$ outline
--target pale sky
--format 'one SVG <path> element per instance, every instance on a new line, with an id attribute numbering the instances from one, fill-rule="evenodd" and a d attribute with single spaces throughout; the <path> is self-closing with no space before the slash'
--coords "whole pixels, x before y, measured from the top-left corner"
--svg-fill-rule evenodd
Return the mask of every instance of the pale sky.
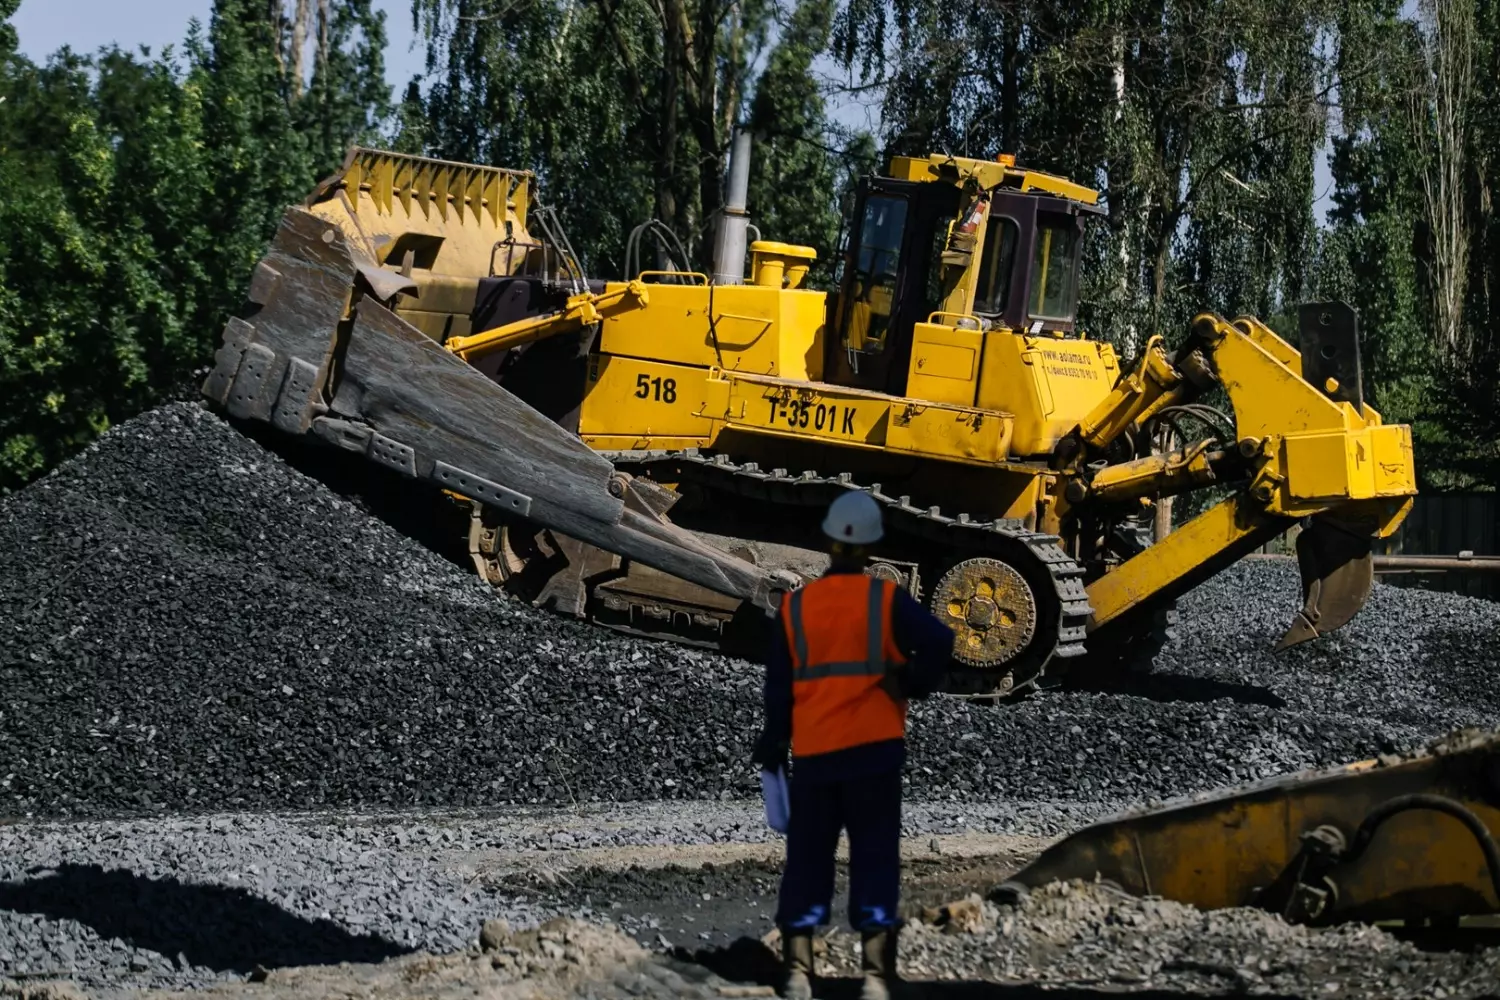
<path id="1" fill-rule="evenodd" d="M 12 22 L 19 34 L 21 52 L 38 63 L 64 45 L 87 54 L 112 43 L 133 51 L 140 45 L 148 45 L 155 54 L 167 43 L 181 47 L 190 18 L 197 17 L 206 25 L 213 0 L 23 0 Z M 375 9 L 386 11 L 386 27 L 389 43 L 386 53 L 387 77 L 394 86 L 403 87 L 410 76 L 421 71 L 424 57 L 419 48 L 412 48 L 411 0 L 374 0 Z"/>

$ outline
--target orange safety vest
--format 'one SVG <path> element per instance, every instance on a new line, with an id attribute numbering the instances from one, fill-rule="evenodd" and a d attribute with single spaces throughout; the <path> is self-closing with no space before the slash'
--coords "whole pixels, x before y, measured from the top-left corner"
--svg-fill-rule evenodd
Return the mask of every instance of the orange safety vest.
<path id="1" fill-rule="evenodd" d="M 875 742 L 905 737 L 906 705 L 893 699 L 879 684 L 889 669 L 906 663 L 906 656 L 896 647 L 891 623 L 896 584 L 861 574 L 834 574 L 820 578 L 784 597 L 781 615 L 792 660 L 793 688 L 792 723 L 793 753 L 800 758 Z"/>

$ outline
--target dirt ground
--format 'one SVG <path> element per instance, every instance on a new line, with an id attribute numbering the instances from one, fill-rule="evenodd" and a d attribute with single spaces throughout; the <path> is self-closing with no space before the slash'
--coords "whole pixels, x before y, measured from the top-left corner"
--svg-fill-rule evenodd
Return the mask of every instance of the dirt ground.
<path id="1" fill-rule="evenodd" d="M 523 855 L 476 854 L 454 859 L 455 867 L 495 893 L 560 904 L 618 924 L 642 944 L 690 955 L 727 947 L 742 937 L 760 938 L 772 929 L 784 849 L 779 843 L 660 848 L 614 848 L 530 857 Z M 969 833 L 959 836 L 908 839 L 903 842 L 903 914 L 914 917 L 924 907 L 940 906 L 975 892 L 986 893 L 1034 858 L 1049 842 L 1038 838 Z M 847 838 L 840 841 L 834 916 L 842 924 L 847 890 Z"/>
<path id="2" fill-rule="evenodd" d="M 277 969 L 240 981 L 189 992 L 153 991 L 133 995 L 139 1000 L 638 1000 L 744 1000 L 775 997 L 771 984 L 780 979 L 775 952 L 760 940 L 771 929 L 784 847 L 777 844 L 619 847 L 569 851 L 509 851 L 453 852 L 442 859 L 448 866 L 495 893 L 575 908 L 587 919 L 560 918 L 529 932 L 486 924 L 477 946 L 453 955 L 408 955 L 381 963 Z M 1036 838 L 974 834 L 906 840 L 903 844 L 903 913 L 909 918 L 998 884 L 1036 855 L 1049 842 Z M 977 982 L 908 983 L 908 1000 L 973 1000 L 980 997 L 1063 1000 L 1104 995 L 1091 990 L 1045 989 Z M 0 998 L 7 1000 L 117 1000 L 116 996 L 96 997 L 65 982 L 0 982 Z M 855 1000 L 860 985 L 855 977 L 828 975 L 817 983 L 819 1000 Z M 840 841 L 835 912 L 842 921 L 847 886 L 847 840 Z"/>

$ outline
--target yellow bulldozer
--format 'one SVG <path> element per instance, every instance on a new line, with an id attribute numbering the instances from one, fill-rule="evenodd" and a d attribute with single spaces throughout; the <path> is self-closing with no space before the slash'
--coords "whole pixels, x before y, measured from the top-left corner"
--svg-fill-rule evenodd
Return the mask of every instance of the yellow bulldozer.
<path id="1" fill-rule="evenodd" d="M 718 647 L 766 617 L 784 593 L 822 571 L 819 513 L 840 491 L 865 490 L 885 507 L 888 530 L 867 571 L 900 582 L 952 625 L 958 662 L 952 693 L 994 698 L 1067 675 L 1109 677 L 1148 657 L 1160 643 L 1176 597 L 1297 524 L 1303 599 L 1280 648 L 1338 629 L 1362 607 L 1372 584 L 1371 545 L 1400 526 L 1416 490 L 1409 427 L 1385 424 L 1362 396 L 1357 318 L 1343 303 L 1309 303 L 1299 309 L 1299 351 L 1256 318 L 1199 314 L 1175 351 L 1155 335 L 1130 359 L 1082 333 L 1076 320 L 1082 240 L 1101 210 L 1098 191 L 1016 163 L 939 155 L 893 158 L 885 175 L 861 180 L 830 294 L 806 286 L 819 249 L 747 238 L 748 135 L 737 134 L 711 275 L 674 264 L 605 281 L 586 274 L 553 212 L 539 203 L 531 173 L 359 149 L 301 205 L 289 209 L 249 284 L 247 309 L 229 323 L 202 392 L 233 416 L 353 452 L 463 506 L 470 556 L 484 578 L 539 605 L 626 631 Z M 1168 497 L 1211 489 L 1228 495 L 1172 531 L 1155 514 Z"/>

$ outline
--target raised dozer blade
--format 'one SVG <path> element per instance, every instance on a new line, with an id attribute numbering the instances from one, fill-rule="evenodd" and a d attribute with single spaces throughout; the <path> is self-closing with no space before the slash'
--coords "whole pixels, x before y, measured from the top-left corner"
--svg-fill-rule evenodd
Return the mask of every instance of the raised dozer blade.
<path id="1" fill-rule="evenodd" d="M 381 268 L 341 227 L 304 208 L 287 211 L 267 256 L 256 267 L 249 292 L 250 314 L 229 322 L 202 393 L 237 419 L 264 421 L 288 435 L 309 435 L 410 476 L 730 596 L 773 610 L 785 584 L 749 563 L 717 550 L 632 502 L 629 480 L 570 432 L 540 414 L 386 307 L 404 286 L 399 272 Z"/>

